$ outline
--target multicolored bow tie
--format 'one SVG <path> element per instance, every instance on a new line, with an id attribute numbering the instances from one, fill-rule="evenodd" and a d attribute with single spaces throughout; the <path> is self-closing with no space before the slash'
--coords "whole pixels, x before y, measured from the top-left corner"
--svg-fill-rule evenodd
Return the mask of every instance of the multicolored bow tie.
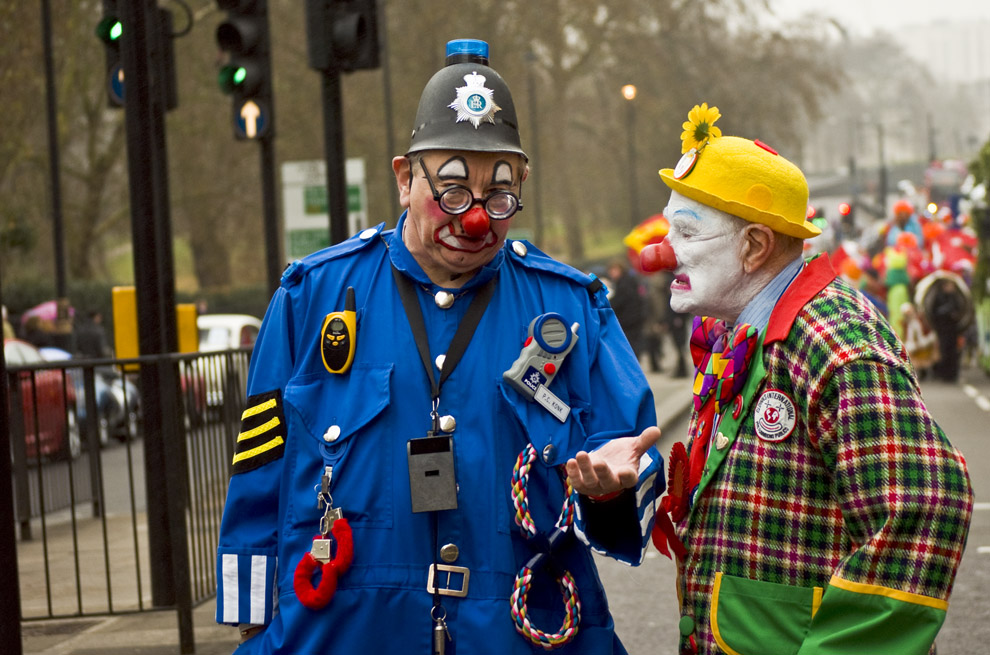
<path id="1" fill-rule="evenodd" d="M 696 316 L 693 323 L 690 348 L 696 371 L 694 386 L 694 407 L 700 412 L 706 401 L 714 395 L 717 414 L 741 391 L 746 381 L 749 363 L 755 350 L 759 333 L 757 329 L 748 324 L 741 324 L 729 331 L 723 320 Z"/>

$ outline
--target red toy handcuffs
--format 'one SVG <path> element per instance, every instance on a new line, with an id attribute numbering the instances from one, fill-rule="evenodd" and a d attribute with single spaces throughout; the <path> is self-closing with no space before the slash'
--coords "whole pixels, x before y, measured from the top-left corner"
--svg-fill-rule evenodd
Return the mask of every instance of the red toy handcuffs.
<path id="1" fill-rule="evenodd" d="M 294 578 L 294 590 L 301 603 L 309 609 L 318 610 L 327 605 L 336 591 L 338 578 L 350 567 L 353 559 L 353 545 L 351 529 L 346 519 L 341 518 L 334 521 L 330 531 L 337 543 L 336 553 L 329 561 L 321 565 L 309 552 L 304 555 L 295 569 Z M 322 577 L 317 586 L 313 586 L 312 578 L 314 573 L 320 567 Z M 322 535 L 317 535 L 314 539 L 326 538 Z"/>

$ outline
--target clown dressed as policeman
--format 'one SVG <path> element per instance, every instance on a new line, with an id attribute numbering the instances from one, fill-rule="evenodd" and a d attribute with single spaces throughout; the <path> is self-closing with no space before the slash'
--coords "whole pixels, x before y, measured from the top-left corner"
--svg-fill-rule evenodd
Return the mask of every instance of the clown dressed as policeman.
<path id="1" fill-rule="evenodd" d="M 391 162 L 404 211 L 393 231 L 379 225 L 289 266 L 271 302 L 252 357 L 246 408 L 237 440 L 218 549 L 217 621 L 242 627 L 240 653 L 428 653 L 474 655 L 544 652 L 623 654 L 588 545 L 632 565 L 641 561 L 663 479 L 653 396 L 597 279 L 555 261 L 528 243 L 505 239 L 528 171 L 509 88 L 488 62 L 485 42 L 450 42 L 447 62 L 423 90 L 408 152 Z"/>
<path id="2" fill-rule="evenodd" d="M 806 218 L 808 186 L 799 169 L 764 143 L 720 134 L 717 108 L 696 105 L 684 126 L 681 161 L 659 174 L 672 191 L 664 213 L 671 225 L 666 241 L 642 253 L 646 266 L 672 270 L 671 308 L 696 315 L 690 348 L 696 365 L 694 409 L 687 448 L 676 443 L 669 458 L 668 490 L 657 518 L 655 543 L 677 559 L 681 654 L 780 655 L 870 654 L 922 655 L 928 653 L 945 616 L 948 599 L 965 544 L 972 508 L 972 492 L 964 460 L 929 414 L 907 353 L 888 323 L 860 293 L 837 278 L 827 256 L 803 260 L 802 241 L 820 233 Z"/>

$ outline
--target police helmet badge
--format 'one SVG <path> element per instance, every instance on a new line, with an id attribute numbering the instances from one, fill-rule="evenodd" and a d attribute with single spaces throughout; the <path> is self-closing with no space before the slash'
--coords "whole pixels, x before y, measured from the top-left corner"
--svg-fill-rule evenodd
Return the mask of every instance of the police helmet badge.
<path id="1" fill-rule="evenodd" d="M 493 90 L 485 87 L 486 77 L 475 72 L 463 76 L 466 86 L 456 88 L 457 97 L 448 107 L 458 112 L 456 122 L 461 122 L 467 120 L 477 129 L 483 120 L 495 124 L 494 113 L 502 109 L 495 103 Z"/>

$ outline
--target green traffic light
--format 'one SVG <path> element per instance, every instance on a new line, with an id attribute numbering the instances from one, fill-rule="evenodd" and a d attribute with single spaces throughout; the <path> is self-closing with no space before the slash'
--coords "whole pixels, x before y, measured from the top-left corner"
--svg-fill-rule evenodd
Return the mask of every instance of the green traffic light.
<path id="1" fill-rule="evenodd" d="M 247 78 L 247 69 L 243 66 L 229 64 L 221 67 L 218 76 L 218 83 L 222 91 L 227 94 L 230 94 L 241 88 Z"/>
<path id="2" fill-rule="evenodd" d="M 123 30 L 121 21 L 116 16 L 106 16 L 98 24 L 95 31 L 97 36 L 108 45 L 116 45 L 121 37 Z"/>

